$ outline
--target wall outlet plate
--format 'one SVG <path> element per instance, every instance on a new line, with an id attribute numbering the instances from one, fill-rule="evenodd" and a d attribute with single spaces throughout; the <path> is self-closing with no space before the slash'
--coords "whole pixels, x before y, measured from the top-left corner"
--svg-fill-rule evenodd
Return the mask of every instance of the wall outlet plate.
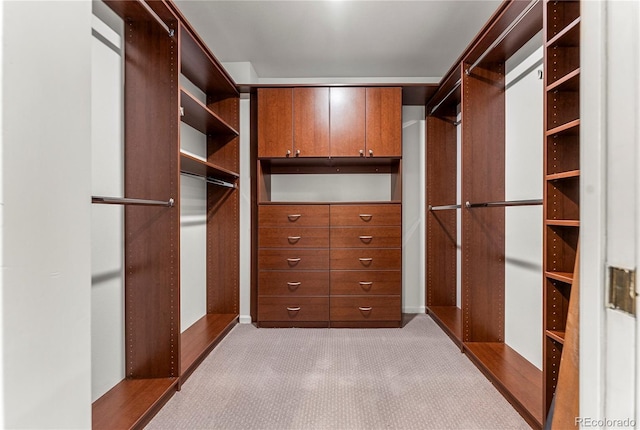
<path id="1" fill-rule="evenodd" d="M 635 304 L 637 295 L 635 287 L 636 281 L 636 271 L 628 269 L 613 267 L 609 267 L 609 308 L 623 311 L 635 316 L 636 314 Z"/>

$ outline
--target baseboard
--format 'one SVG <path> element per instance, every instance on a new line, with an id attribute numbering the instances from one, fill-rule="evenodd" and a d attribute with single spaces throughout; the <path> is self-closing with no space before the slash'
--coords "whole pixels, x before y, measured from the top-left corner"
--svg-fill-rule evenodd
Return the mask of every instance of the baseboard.
<path id="1" fill-rule="evenodd" d="M 239 318 L 239 323 L 242 324 L 250 324 L 252 323 L 252 319 L 250 315 L 240 315 Z"/>
<path id="2" fill-rule="evenodd" d="M 402 311 L 403 313 L 410 314 L 422 314 L 426 313 L 426 306 L 405 306 Z"/>

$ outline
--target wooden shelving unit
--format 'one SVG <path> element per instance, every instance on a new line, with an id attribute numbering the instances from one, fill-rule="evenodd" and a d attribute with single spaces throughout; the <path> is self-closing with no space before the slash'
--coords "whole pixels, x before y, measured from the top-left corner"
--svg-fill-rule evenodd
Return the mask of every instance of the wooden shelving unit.
<path id="1" fill-rule="evenodd" d="M 569 302 L 571 295 L 578 243 L 580 220 L 579 198 L 580 194 L 580 144 L 579 140 L 580 128 L 579 108 L 580 88 L 580 1 L 550 1 L 546 0 L 544 4 L 545 94 L 545 164 L 544 211 L 545 220 L 544 233 L 544 268 L 545 272 L 543 303 L 544 338 L 543 369 L 544 378 L 543 403 L 545 420 L 557 385 L 567 322 Z"/>
<path id="2" fill-rule="evenodd" d="M 235 184 L 239 177 L 239 94 L 233 82 L 171 1 L 147 2 L 157 17 L 150 13 L 141 1 L 125 0 L 105 0 L 125 23 L 124 51 L 125 79 L 125 195 L 154 200 L 174 200 L 173 207 L 126 206 L 125 211 L 125 305 L 126 378 L 92 404 L 92 428 L 142 428 L 170 398 L 196 367 L 237 322 L 239 310 L 239 191 L 235 188 L 207 184 L 207 314 L 181 334 L 180 319 L 180 172 Z M 206 161 L 180 151 L 180 120 L 207 136 Z M 180 73 L 207 95 L 205 103 L 179 85 Z"/>
<path id="3" fill-rule="evenodd" d="M 505 343 L 505 207 L 466 208 L 462 202 L 501 202 L 505 200 L 505 61 L 542 29 L 542 4 L 506 0 L 500 7 L 442 80 L 439 88 L 426 106 L 427 118 L 427 146 L 426 150 L 427 176 L 427 240 L 426 295 L 428 312 L 432 317 L 472 361 L 492 382 L 532 427 L 541 428 L 543 424 L 543 380 L 541 371 Z M 580 120 L 572 113 L 567 113 L 554 131 L 559 140 L 573 141 Z M 461 132 L 462 168 L 461 201 L 456 201 L 457 161 L 457 129 Z M 557 95 L 569 92 L 576 86 L 575 75 L 549 84 Z M 456 293 L 456 242 L 461 230 L 461 298 Z M 577 224 L 577 217 L 551 218 L 546 225 L 558 229 Z M 544 170 L 551 175 L 565 175 L 568 169 Z M 572 213 L 573 207 L 568 203 L 560 207 L 564 214 Z M 561 329 L 553 329 L 550 334 L 559 342 Z M 570 40 L 574 33 L 568 32 L 566 36 L 559 35 L 558 40 Z M 549 187 L 566 178 L 552 177 Z M 461 224 L 456 223 L 461 210 Z M 580 166 L 567 166 L 574 170 Z M 456 122 L 460 113 L 461 123 Z"/>

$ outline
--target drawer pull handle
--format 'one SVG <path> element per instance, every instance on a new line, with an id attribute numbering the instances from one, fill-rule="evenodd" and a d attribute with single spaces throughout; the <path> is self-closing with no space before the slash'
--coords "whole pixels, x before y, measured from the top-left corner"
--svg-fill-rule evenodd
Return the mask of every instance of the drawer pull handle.
<path id="1" fill-rule="evenodd" d="M 287 260 L 288 262 L 293 264 L 297 263 L 301 261 L 301 258 L 287 258 Z"/>
<path id="2" fill-rule="evenodd" d="M 359 261 L 364 262 L 370 262 L 374 259 L 372 258 L 359 258 Z"/>
<path id="3" fill-rule="evenodd" d="M 302 238 L 299 236 L 288 236 L 288 241 L 291 243 L 296 243 Z"/>
<path id="4" fill-rule="evenodd" d="M 300 311 L 301 307 L 297 306 L 298 307 L 287 307 L 287 311 L 294 312 Z"/>
<path id="5" fill-rule="evenodd" d="M 293 222 L 298 220 L 301 216 L 301 214 L 291 214 L 287 216 L 289 220 L 289 221 Z"/>
<path id="6" fill-rule="evenodd" d="M 370 286 L 374 283 L 372 281 L 364 282 L 366 281 L 361 281 L 358 283 L 362 286 Z"/>
<path id="7" fill-rule="evenodd" d="M 371 214 L 359 214 L 359 216 L 362 220 L 367 222 L 371 220 L 373 215 Z"/>
<path id="8" fill-rule="evenodd" d="M 297 287 L 301 285 L 301 282 L 287 282 L 287 285 L 290 287 Z"/>
<path id="9" fill-rule="evenodd" d="M 373 238 L 373 236 L 359 236 L 359 239 L 362 241 L 370 242 Z"/>
<path id="10" fill-rule="evenodd" d="M 372 310 L 372 307 L 368 306 L 370 307 L 359 307 L 359 310 L 364 312 L 368 312 Z"/>

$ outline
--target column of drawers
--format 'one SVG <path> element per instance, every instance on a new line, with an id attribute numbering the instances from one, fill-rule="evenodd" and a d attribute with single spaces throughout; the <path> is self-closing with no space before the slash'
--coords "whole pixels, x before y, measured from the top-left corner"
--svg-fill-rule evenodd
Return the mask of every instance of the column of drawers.
<path id="1" fill-rule="evenodd" d="M 259 269 L 258 282 L 258 320 L 261 325 L 292 326 L 313 323 L 322 323 L 327 327 L 329 319 L 329 205 L 270 205 L 259 207 L 258 262 Z"/>
<path id="2" fill-rule="evenodd" d="M 376 205 L 331 205 L 330 227 L 330 264 L 331 268 L 330 283 L 330 320 L 332 326 L 392 326 L 401 324 L 401 286 L 402 282 L 401 219 L 401 204 L 378 204 Z"/>

